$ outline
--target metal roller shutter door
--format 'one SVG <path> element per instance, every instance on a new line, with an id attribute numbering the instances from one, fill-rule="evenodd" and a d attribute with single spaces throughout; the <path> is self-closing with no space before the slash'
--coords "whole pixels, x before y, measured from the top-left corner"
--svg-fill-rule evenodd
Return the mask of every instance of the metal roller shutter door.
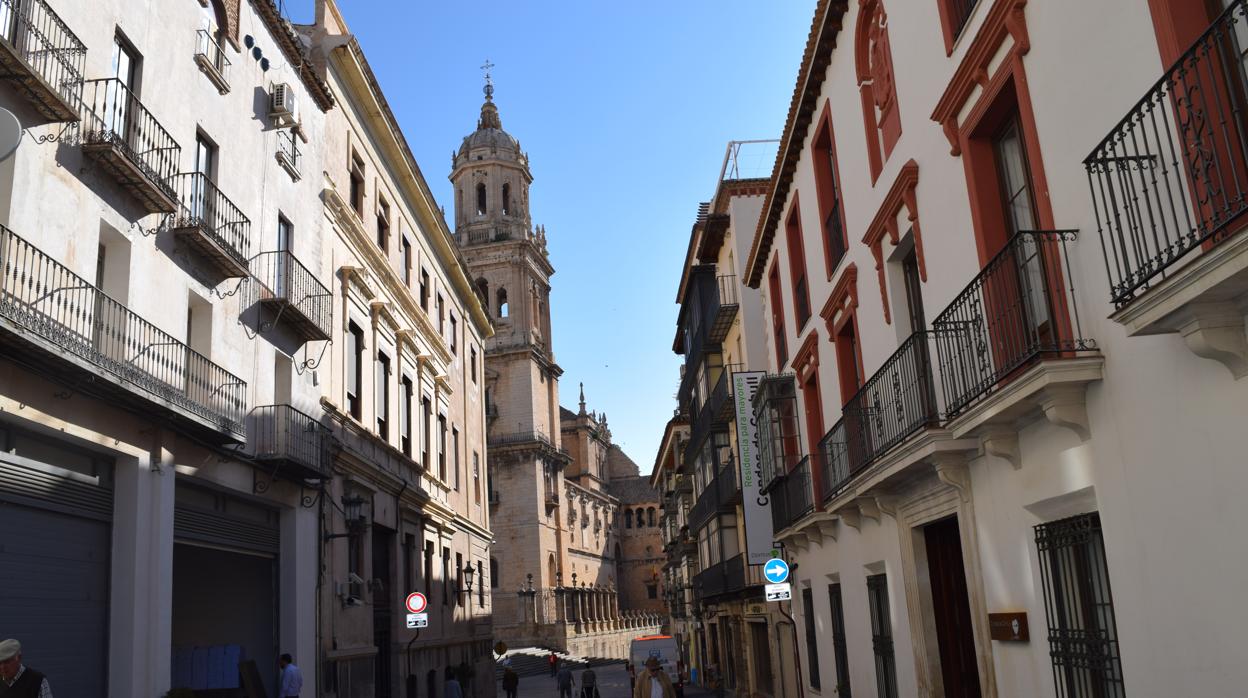
<path id="1" fill-rule="evenodd" d="M 111 490 L 85 481 L 85 476 L 58 472 L 6 454 L 0 456 L 0 530 L 7 532 L 0 539 L 0 589 L 0 635 L 21 640 L 25 661 L 47 674 L 56 695 L 104 698 L 107 689 L 108 663 L 107 659 L 112 497 Z"/>

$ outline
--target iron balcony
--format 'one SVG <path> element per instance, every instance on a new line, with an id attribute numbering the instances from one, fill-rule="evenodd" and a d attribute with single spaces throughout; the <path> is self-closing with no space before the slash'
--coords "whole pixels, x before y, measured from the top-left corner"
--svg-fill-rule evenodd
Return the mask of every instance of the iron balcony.
<path id="1" fill-rule="evenodd" d="M 284 323 L 305 341 L 330 340 L 332 329 L 332 293 L 288 251 L 261 252 L 249 261 L 251 275 L 255 280 L 256 300 L 269 311 L 270 324 Z"/>
<path id="2" fill-rule="evenodd" d="M 112 400 L 137 413 L 168 420 L 200 436 L 218 442 L 240 441 L 244 431 L 243 420 L 247 391 L 245 382 L 136 314 L 10 230 L 0 227 L 0 348 L 15 362 L 46 374 L 69 385 L 72 390 Z"/>
<path id="3" fill-rule="evenodd" d="M 1085 160 L 1112 301 L 1121 308 L 1200 254 L 1202 249 L 1226 239 L 1248 226 L 1248 83 L 1241 57 L 1245 51 L 1243 29 L 1248 23 L 1248 0 L 1233 1 L 1194 43 L 1135 104 Z"/>
<path id="4" fill-rule="evenodd" d="M 330 476 L 330 460 L 329 455 L 330 433 L 327 427 L 314 418 L 287 404 L 260 406 L 251 411 L 248 431 L 256 460 L 272 466 L 275 474 L 297 482 L 314 479 L 323 479 Z"/>
<path id="5" fill-rule="evenodd" d="M 822 437 L 815 454 L 814 465 L 818 468 L 821 500 L 825 502 L 843 490 L 856 475 L 917 432 L 940 424 L 940 412 L 935 391 L 930 346 L 934 334 L 928 331 L 920 331 L 912 334 L 865 383 L 843 408 L 841 419 Z"/>
<path id="6" fill-rule="evenodd" d="M 718 513 L 733 510 L 734 505 L 740 500 L 740 475 L 734 459 L 729 459 L 728 463 L 720 467 L 715 475 L 699 495 L 689 515 L 690 524 L 697 530 Z"/>
<path id="7" fill-rule="evenodd" d="M 746 563 L 746 555 L 741 553 L 711 566 L 694 576 L 693 583 L 696 598 L 700 600 L 714 598 L 739 593 L 763 584 L 761 574 Z"/>
<path id="8" fill-rule="evenodd" d="M 691 269 L 678 320 L 678 329 L 673 346 L 674 353 L 685 355 L 688 364 L 705 351 L 714 351 L 726 335 L 739 308 L 736 276 L 716 276 L 716 266 L 712 264 L 701 264 Z"/>
<path id="9" fill-rule="evenodd" d="M 221 43 L 205 29 L 199 29 L 196 36 L 197 44 L 194 59 L 200 68 L 222 95 L 226 94 L 230 91 L 229 74 L 231 63 Z"/>
<path id="10" fill-rule="evenodd" d="M 86 47 L 44 0 L 0 0 L 0 76 L 30 101 L 43 118 L 55 122 L 78 121 L 84 78 Z"/>
<path id="11" fill-rule="evenodd" d="M 105 171 L 142 203 L 148 212 L 173 213 L 178 210 L 178 194 L 170 180 L 176 172 L 180 158 L 181 147 L 119 78 L 85 81 L 83 91 L 86 122 L 82 138 L 82 148 L 85 154 L 95 159 Z"/>
<path id="12" fill-rule="evenodd" d="M 773 530 L 779 532 L 789 527 L 813 511 L 814 504 L 812 494 L 811 471 L 811 460 L 808 456 L 803 458 L 793 470 L 780 476 L 768 493 L 773 523 Z"/>
<path id="13" fill-rule="evenodd" d="M 180 240 L 199 254 L 223 278 L 247 277 L 249 273 L 248 257 L 250 250 L 250 221 L 229 198 L 225 196 L 206 174 L 198 172 L 177 174 L 171 181 L 179 197 L 179 212 L 171 227 Z"/>
<path id="14" fill-rule="evenodd" d="M 1083 337 L 1066 252 L 1066 243 L 1075 239 L 1075 231 L 1021 231 L 1014 235 L 934 321 L 933 326 L 947 419 L 956 416 L 970 405 L 993 391 L 1018 369 L 1041 358 L 1061 358 L 1097 350 L 1095 341 Z"/>

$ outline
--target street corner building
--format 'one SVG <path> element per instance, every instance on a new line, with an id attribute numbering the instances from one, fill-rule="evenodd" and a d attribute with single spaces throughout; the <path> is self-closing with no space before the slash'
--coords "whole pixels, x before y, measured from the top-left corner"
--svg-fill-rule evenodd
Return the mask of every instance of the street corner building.
<path id="1" fill-rule="evenodd" d="M 670 573 L 693 586 L 672 609 L 696 669 L 736 664 L 738 695 L 973 696 L 1098 696 L 1237 695 L 1248 678 L 1235 637 L 1248 615 L 1237 599 L 1248 581 L 1238 533 L 1248 520 L 1231 499 L 1248 485 L 1242 462 L 1248 350 L 1244 327 L 1248 198 L 1248 8 L 1244 1 L 1120 0 L 1101 2 L 822 0 L 818 3 L 770 177 L 765 180 L 744 256 L 724 257 L 718 215 L 727 180 L 699 220 L 682 274 L 677 352 L 686 355 L 679 412 L 670 424 L 655 472 L 678 507 L 666 517 Z M 734 539 L 749 542 L 760 527 L 791 566 L 792 602 L 772 603 L 794 614 L 787 646 L 796 647 L 797 687 L 753 680 L 762 657 L 723 624 L 722 588 L 756 584 L 753 566 L 723 569 Z M 726 476 L 753 477 L 768 517 L 745 521 L 745 533 L 702 537 L 710 484 Z M 745 445 L 715 427 L 731 417 L 725 399 L 747 409 L 759 438 Z M 734 361 L 754 380 L 744 397 L 719 378 Z M 744 351 L 724 332 L 744 312 Z M 722 469 L 748 455 L 758 468 Z M 750 294 L 762 301 L 757 316 L 749 316 Z"/>
<path id="2" fill-rule="evenodd" d="M 0 523 L 9 533 L 2 576 L 13 590 L 0 601 L 3 635 L 21 639 L 26 661 L 47 674 L 58 696 L 160 696 L 172 689 L 277 691 L 277 657 L 290 652 L 304 676 L 303 696 L 384 696 L 410 689 L 437 696 L 449 671 L 479 696 L 493 695 L 489 552 L 483 346 L 493 329 L 451 234 L 364 58 L 334 2 L 317 0 L 315 25 L 291 25 L 270 0 L 161 2 L 0 0 L 0 106 L 14 114 L 30 136 L 0 167 Z M 408 629 L 403 600 L 414 590 L 427 594 L 427 628 Z"/>
<path id="3" fill-rule="evenodd" d="M 529 188 L 533 180 L 529 155 L 505 129 L 488 75 L 477 128 L 462 140 L 453 162 L 455 236 L 478 297 L 484 302 L 495 331 L 485 343 L 483 358 L 488 451 L 491 468 L 488 497 L 495 543 L 490 562 L 495 634 L 510 647 L 540 646 L 586 657 L 626 658 L 631 638 L 659 631 L 662 622 L 659 571 L 661 560 L 657 516 L 658 498 L 632 460 L 612 441 L 606 415 L 587 410 L 583 386 L 577 412 L 560 406 L 558 384 L 563 371 L 554 358 L 549 297 L 554 269 L 549 259 L 546 227 L 534 224 L 529 206 Z"/>

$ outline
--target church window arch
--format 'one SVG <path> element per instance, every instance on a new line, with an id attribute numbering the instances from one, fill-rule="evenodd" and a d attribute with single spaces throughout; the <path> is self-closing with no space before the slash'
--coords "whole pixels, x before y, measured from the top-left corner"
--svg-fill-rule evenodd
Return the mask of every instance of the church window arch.
<path id="1" fill-rule="evenodd" d="M 645 524 L 645 520 L 644 518 L 645 514 L 644 509 L 638 508 L 636 511 L 636 524 L 637 528 L 642 528 Z"/>
<path id="2" fill-rule="evenodd" d="M 505 182 L 502 186 L 502 211 L 503 215 L 511 215 L 510 196 L 510 184 Z"/>
<path id="3" fill-rule="evenodd" d="M 651 507 L 647 511 L 647 517 L 648 527 L 656 527 L 656 512 L 655 508 Z"/>
<path id="4" fill-rule="evenodd" d="M 476 286 L 479 297 L 483 305 L 486 305 L 488 311 L 489 297 L 489 282 L 483 277 L 481 277 L 476 280 Z"/>
<path id="5" fill-rule="evenodd" d="M 556 562 L 553 554 L 548 554 L 547 575 L 547 584 L 552 587 L 555 585 L 557 570 Z"/>
<path id="6" fill-rule="evenodd" d="M 463 211 L 463 191 L 462 187 L 456 189 L 456 212 L 462 215 Z"/>
<path id="7" fill-rule="evenodd" d="M 487 191 L 484 183 L 478 183 L 476 188 L 477 198 L 477 215 L 485 215 L 487 212 Z"/>
<path id="8" fill-rule="evenodd" d="M 490 588 L 493 589 L 499 588 L 499 564 L 497 558 L 491 556 L 490 561 Z"/>
<path id="9" fill-rule="evenodd" d="M 509 317 L 509 309 L 508 298 L 506 289 L 500 287 L 497 292 L 497 297 L 498 317 L 503 318 Z"/>
<path id="10" fill-rule="evenodd" d="M 625 528 L 630 529 L 633 527 L 633 513 L 631 509 L 627 509 L 625 515 Z"/>

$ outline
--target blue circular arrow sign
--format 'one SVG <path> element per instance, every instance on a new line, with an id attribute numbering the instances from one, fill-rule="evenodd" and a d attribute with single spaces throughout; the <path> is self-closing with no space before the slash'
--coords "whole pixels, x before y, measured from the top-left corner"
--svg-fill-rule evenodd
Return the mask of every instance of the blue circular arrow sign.
<path id="1" fill-rule="evenodd" d="M 779 558 L 773 558 L 766 563 L 763 568 L 763 573 L 768 582 L 774 584 L 779 584 L 785 582 L 789 575 L 789 565 L 783 560 Z"/>

